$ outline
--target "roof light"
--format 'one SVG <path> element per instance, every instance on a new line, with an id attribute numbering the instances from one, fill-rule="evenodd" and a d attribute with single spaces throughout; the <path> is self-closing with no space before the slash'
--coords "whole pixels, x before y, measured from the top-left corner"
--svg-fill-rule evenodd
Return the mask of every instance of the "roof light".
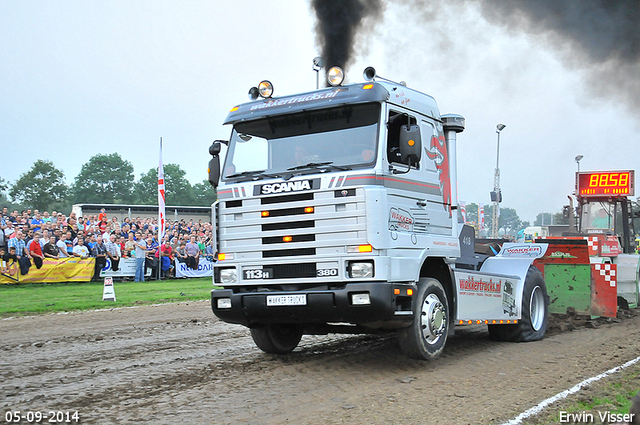
<path id="1" fill-rule="evenodd" d="M 230 112 L 234 112 L 238 110 L 239 108 L 240 107 L 237 106 L 233 107 L 230 111 Z"/>
<path id="2" fill-rule="evenodd" d="M 259 96 L 259 92 L 257 87 L 251 87 L 248 93 L 248 96 L 250 100 L 256 100 Z"/>
<path id="3" fill-rule="evenodd" d="M 364 90 L 368 90 L 373 88 L 375 86 L 372 84 L 367 84 L 362 87 Z"/>
<path id="4" fill-rule="evenodd" d="M 273 86 L 271 82 L 267 80 L 264 80 L 259 83 L 258 88 L 259 93 L 261 97 L 266 98 L 270 98 L 273 94 L 273 90 L 274 92 Z"/>
<path id="5" fill-rule="evenodd" d="M 337 86 L 341 85 L 344 80 L 344 71 L 339 67 L 335 66 L 331 68 L 330 68 L 327 73 L 327 82 L 332 86 Z"/>

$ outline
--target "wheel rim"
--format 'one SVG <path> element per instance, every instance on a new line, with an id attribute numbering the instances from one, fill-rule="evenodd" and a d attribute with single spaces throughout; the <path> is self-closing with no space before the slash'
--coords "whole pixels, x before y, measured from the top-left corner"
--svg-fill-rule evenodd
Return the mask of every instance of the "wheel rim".
<path id="1" fill-rule="evenodd" d="M 435 344 L 443 335 L 446 328 L 446 311 L 443 304 L 435 294 L 429 294 L 425 299 L 422 305 L 421 316 L 422 333 L 424 338 L 428 344 Z"/>
<path id="2" fill-rule="evenodd" d="M 544 320 L 545 316 L 544 295 L 542 291 L 541 287 L 537 286 L 533 289 L 530 300 L 530 315 L 532 328 L 536 331 L 541 330 Z"/>

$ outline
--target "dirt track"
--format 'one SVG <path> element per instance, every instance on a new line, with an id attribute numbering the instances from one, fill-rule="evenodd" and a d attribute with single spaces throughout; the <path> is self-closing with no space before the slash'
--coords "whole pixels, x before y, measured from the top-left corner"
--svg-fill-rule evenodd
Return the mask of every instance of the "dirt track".
<path id="1" fill-rule="evenodd" d="M 455 336 L 449 340 L 443 356 L 435 362 L 421 362 L 402 357 L 393 338 L 366 336 L 305 336 L 300 346 L 289 356 L 265 355 L 254 346 L 247 329 L 223 323 L 214 318 L 207 302 L 190 303 L 0 320 L 1 360 L 0 402 L 3 416 L 7 410 L 79 411 L 82 423 L 119 424 L 123 423 L 266 424 L 362 424 L 487 424 L 504 422 L 537 403 L 590 377 L 637 357 L 640 353 L 640 315 L 611 324 L 554 334 L 539 342 L 523 344 L 490 342 L 485 327 L 457 328 Z"/>

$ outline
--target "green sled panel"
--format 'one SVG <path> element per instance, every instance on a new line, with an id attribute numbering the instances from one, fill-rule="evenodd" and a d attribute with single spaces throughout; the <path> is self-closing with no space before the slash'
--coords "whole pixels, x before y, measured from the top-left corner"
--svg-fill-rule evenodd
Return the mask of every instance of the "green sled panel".
<path id="1" fill-rule="evenodd" d="M 568 264 L 545 264 L 545 278 L 548 294 L 550 298 L 549 312 L 557 314 L 567 314 L 567 310 L 570 308 L 574 309 L 576 313 L 583 314 L 591 314 L 591 266 L 588 264 L 572 265 Z"/>

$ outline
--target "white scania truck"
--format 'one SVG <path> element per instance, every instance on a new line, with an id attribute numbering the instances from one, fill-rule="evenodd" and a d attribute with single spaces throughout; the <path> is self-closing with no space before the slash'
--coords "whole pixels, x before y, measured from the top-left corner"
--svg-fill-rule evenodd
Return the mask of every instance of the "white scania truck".
<path id="1" fill-rule="evenodd" d="M 270 353 L 288 353 L 298 345 L 303 334 L 396 332 L 402 352 L 413 358 L 434 359 L 441 353 L 455 325 L 488 323 L 491 338 L 509 341 L 531 341 L 543 338 L 547 328 L 548 299 L 542 274 L 531 264 L 547 250 L 545 244 L 505 244 L 495 257 L 474 252 L 474 230 L 457 223 L 456 135 L 464 130 L 465 119 L 458 115 L 441 115 L 433 97 L 376 75 L 374 68 L 364 70 L 364 83 L 342 85 L 343 71 L 336 67 L 328 71 L 329 87 L 291 96 L 272 97 L 273 87 L 267 80 L 249 91 L 251 101 L 232 108 L 225 122 L 233 126 L 230 141 L 215 141 L 210 148 L 209 180 L 218 190 L 218 201 L 212 206 L 217 260 L 214 270 L 214 286 L 223 288 L 211 291 L 213 313 L 225 322 L 247 325 L 258 348 Z M 223 144 L 227 146 L 223 163 L 220 157 Z"/>

